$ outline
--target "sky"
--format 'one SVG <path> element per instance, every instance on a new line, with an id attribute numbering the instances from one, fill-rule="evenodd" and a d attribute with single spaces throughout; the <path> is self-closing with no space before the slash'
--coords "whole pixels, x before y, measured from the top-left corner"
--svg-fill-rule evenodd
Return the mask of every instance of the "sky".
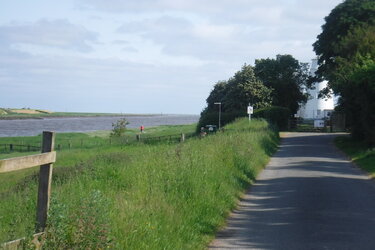
<path id="1" fill-rule="evenodd" d="M 278 54 L 291 54 L 301 62 L 310 62 L 315 56 L 312 46 L 324 23 L 324 18 L 342 0 L 157 0 L 67 0 L 61 1 L 39 0 L 0 0 L 0 108 L 32 108 L 66 112 L 154 113 L 175 114 L 199 114 L 206 105 L 205 100 L 216 82 L 228 79 L 245 64 L 254 65 L 255 59 L 274 58 Z"/>

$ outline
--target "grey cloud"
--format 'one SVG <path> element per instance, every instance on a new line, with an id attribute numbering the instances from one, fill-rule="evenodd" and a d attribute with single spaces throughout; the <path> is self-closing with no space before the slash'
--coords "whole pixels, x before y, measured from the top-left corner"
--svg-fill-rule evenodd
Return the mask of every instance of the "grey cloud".
<path id="1" fill-rule="evenodd" d="M 169 34 L 174 34 L 181 35 L 191 30 L 192 24 L 187 20 L 183 18 L 179 18 L 167 16 L 163 16 L 163 17 L 151 19 L 146 19 L 141 21 L 137 21 L 126 23 L 119 27 L 117 31 L 120 33 L 132 33 L 141 34 L 147 36 L 152 35 L 165 36 L 169 36 Z"/>
<path id="2" fill-rule="evenodd" d="M 122 40 L 116 40 L 112 41 L 112 44 L 119 45 L 127 45 L 130 43 L 128 41 Z"/>
<path id="3" fill-rule="evenodd" d="M 75 51 L 88 52 L 92 50 L 92 49 L 89 43 L 97 41 L 97 34 L 88 30 L 81 26 L 75 25 L 65 20 L 60 20 L 51 21 L 47 20 L 40 20 L 34 23 L 20 24 L 14 24 L 0 26 L 0 41 L 4 44 L 10 45 L 15 44 L 29 44 L 41 46 L 46 46 L 64 49 L 77 50 Z"/>
<path id="4" fill-rule="evenodd" d="M 136 34 L 144 39 L 149 40 L 161 46 L 163 53 L 174 56 L 191 56 L 206 60 L 220 60 L 235 61 L 244 59 L 244 53 L 250 53 L 248 57 L 262 56 L 262 51 L 264 55 L 271 51 L 275 54 L 286 52 L 286 46 L 292 44 L 297 51 L 304 49 L 298 46 L 305 46 L 305 51 L 311 51 L 311 45 L 319 31 L 324 17 L 331 7 L 327 7 L 326 1 L 333 7 L 341 0 L 278 1 L 274 0 L 238 0 L 234 1 L 224 0 L 191 1 L 177 0 L 158 0 L 153 2 L 138 0 L 139 5 L 135 6 L 127 1 L 111 1 L 112 6 L 118 6 L 117 11 L 127 12 L 136 10 L 144 13 L 166 11 L 163 13 L 181 13 L 194 15 L 191 20 L 166 16 L 127 23 L 121 26 L 117 31 L 127 34 Z M 97 1 L 90 1 L 80 0 L 99 10 L 109 11 Z M 214 37 L 218 34 L 222 34 L 223 36 Z M 265 49 L 261 51 L 255 47 Z M 206 28 L 207 33 L 203 34 Z M 312 54 L 303 57 L 310 57 Z M 199 17 L 195 20 L 194 16 Z"/>
<path id="5" fill-rule="evenodd" d="M 129 47 L 125 47 L 121 50 L 123 51 L 128 52 L 138 52 L 138 50 L 136 48 L 128 46 Z"/>
<path id="6" fill-rule="evenodd" d="M 138 35 L 144 39 L 152 41 L 161 46 L 163 53 L 174 56 L 191 56 L 205 60 L 225 61 L 230 62 L 241 61 L 243 62 L 249 59 L 261 58 L 270 51 L 275 54 L 280 53 L 284 53 L 286 44 L 294 44 L 294 47 L 299 44 L 305 46 L 307 40 L 311 44 L 309 33 L 304 31 L 306 27 L 302 26 L 286 24 L 278 26 L 270 25 L 263 25 L 257 26 L 250 23 L 247 25 L 231 25 L 210 23 L 200 24 L 195 24 L 186 19 L 167 16 L 126 23 L 119 28 L 118 32 L 126 34 L 134 34 Z"/>
<path id="7" fill-rule="evenodd" d="M 180 105 L 171 106 L 169 102 L 170 96 L 180 95 L 178 100 L 186 104 L 184 112 L 193 112 L 198 113 L 204 105 L 204 101 L 213 83 L 218 79 L 227 79 L 234 69 L 229 69 L 227 65 L 214 64 L 201 66 L 155 65 L 143 63 L 137 63 L 113 58 L 103 59 L 93 59 L 78 57 L 46 56 L 35 56 L 15 51 L 0 51 L 0 104 L 7 106 L 18 105 L 16 100 L 28 100 L 28 106 L 38 105 L 33 102 L 43 96 L 43 101 L 48 104 L 48 108 L 55 110 L 64 110 L 70 102 L 82 107 L 88 102 L 92 105 L 92 109 L 100 108 L 100 103 L 106 103 L 107 110 L 111 108 L 115 113 L 120 104 L 124 112 L 146 112 L 141 110 L 136 110 L 135 103 L 154 103 L 153 107 L 148 107 L 147 112 L 159 112 L 182 113 Z M 191 103 L 193 99 L 198 101 Z"/>

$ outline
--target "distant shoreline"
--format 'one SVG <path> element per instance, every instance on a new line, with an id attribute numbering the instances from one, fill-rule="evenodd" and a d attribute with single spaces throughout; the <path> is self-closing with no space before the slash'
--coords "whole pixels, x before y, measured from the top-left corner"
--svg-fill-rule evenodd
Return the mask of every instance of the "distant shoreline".
<path id="1" fill-rule="evenodd" d="M 143 117 L 164 116 L 183 115 L 185 114 L 109 114 L 111 113 L 105 114 L 95 113 L 89 114 L 91 113 L 87 113 L 79 114 L 81 113 L 73 114 L 64 114 L 52 113 L 54 114 L 32 115 L 0 115 L 0 120 L 28 120 L 33 119 L 37 120 L 51 118 L 83 118 L 104 117 Z"/>

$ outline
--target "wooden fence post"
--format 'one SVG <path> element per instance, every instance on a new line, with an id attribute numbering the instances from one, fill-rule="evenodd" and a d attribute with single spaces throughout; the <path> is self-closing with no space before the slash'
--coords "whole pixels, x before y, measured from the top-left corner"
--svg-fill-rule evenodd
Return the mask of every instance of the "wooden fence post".
<path id="1" fill-rule="evenodd" d="M 51 187 L 53 165 L 51 164 L 40 165 L 39 181 L 38 196 L 37 202 L 36 225 L 36 233 L 44 230 L 46 226 L 47 214 L 49 206 Z M 46 131 L 44 131 L 43 136 L 42 153 L 52 152 L 54 148 L 55 133 Z"/>
<path id="2" fill-rule="evenodd" d="M 183 133 L 181 133 L 180 142 L 184 142 L 185 140 L 185 134 Z"/>
<path id="3" fill-rule="evenodd" d="M 141 139 L 141 138 L 140 134 L 137 134 L 136 137 L 137 141 L 140 141 Z"/>

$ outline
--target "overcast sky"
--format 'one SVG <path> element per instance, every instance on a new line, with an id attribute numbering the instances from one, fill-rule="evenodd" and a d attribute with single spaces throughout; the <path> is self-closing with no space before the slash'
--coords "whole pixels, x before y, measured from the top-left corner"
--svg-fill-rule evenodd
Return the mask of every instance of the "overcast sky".
<path id="1" fill-rule="evenodd" d="M 229 79 L 245 63 L 253 65 L 255 59 L 273 57 L 277 54 L 290 54 L 302 62 L 308 62 L 315 56 L 311 46 L 320 32 L 324 19 L 341 0 L 72 0 L 54 1 L 46 0 L 0 0 L 0 107 L 20 108 L 25 107 L 62 111 L 142 113 L 166 113 L 197 114 L 205 107 L 205 100 L 216 81 Z"/>

